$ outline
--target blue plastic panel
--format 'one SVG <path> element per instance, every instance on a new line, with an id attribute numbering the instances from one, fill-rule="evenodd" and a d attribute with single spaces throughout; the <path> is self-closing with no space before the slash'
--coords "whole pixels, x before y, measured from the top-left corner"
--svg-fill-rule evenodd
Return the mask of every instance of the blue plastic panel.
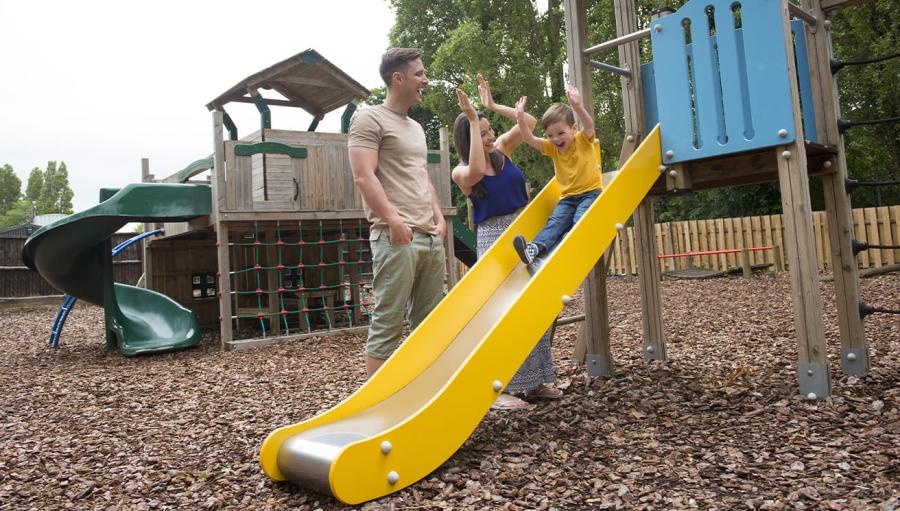
<path id="1" fill-rule="evenodd" d="M 652 61 L 642 65 L 641 70 L 642 92 L 644 103 L 645 128 L 648 133 L 658 122 L 657 100 L 656 96 L 654 67 Z"/>
<path id="2" fill-rule="evenodd" d="M 675 163 L 730 154 L 792 142 L 796 136 L 791 105 L 786 50 L 782 25 L 780 0 L 691 0 L 675 13 L 651 23 L 656 92 L 664 163 Z M 739 9 L 741 26 L 737 26 L 735 9 Z M 786 130 L 786 136 L 779 136 L 779 130 Z M 656 24 L 663 28 L 657 32 Z"/>
<path id="3" fill-rule="evenodd" d="M 810 73 L 806 41 L 805 23 L 801 20 L 791 20 L 791 29 L 794 36 L 794 48 L 798 79 L 798 85 L 802 111 L 804 139 L 814 142 L 818 142 L 816 120 L 810 78 Z"/>

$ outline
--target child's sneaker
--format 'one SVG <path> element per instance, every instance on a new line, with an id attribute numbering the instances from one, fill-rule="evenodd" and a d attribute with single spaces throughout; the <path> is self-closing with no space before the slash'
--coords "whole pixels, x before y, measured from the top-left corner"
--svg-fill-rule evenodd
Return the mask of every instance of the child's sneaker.
<path id="1" fill-rule="evenodd" d="M 523 235 L 518 235 L 513 239 L 513 244 L 516 251 L 523 263 L 530 266 L 535 260 L 539 253 L 539 247 L 534 243 L 527 243 Z"/>

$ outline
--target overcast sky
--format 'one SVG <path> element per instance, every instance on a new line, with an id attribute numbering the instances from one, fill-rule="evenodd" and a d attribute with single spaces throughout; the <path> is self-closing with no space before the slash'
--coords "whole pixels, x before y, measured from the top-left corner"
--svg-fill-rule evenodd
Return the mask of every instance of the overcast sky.
<path id="1" fill-rule="evenodd" d="M 141 157 L 150 158 L 150 171 L 160 178 L 212 153 L 212 117 L 204 105 L 247 76 L 311 47 L 369 89 L 381 84 L 377 69 L 394 17 L 385 0 L 319 0 L 267 1 L 197 0 L 139 2 L 98 0 L 70 1 L 0 0 L 0 164 L 11 164 L 23 181 L 23 191 L 29 170 L 50 160 L 66 161 L 76 212 L 96 204 L 99 187 L 118 187 L 141 180 Z M 298 109 L 272 107 L 273 128 L 305 129 L 312 118 Z M 227 108 L 242 136 L 259 128 L 259 117 L 253 105 L 233 104 Z M 320 131 L 338 131 L 341 109 L 329 114 L 320 125 Z"/>

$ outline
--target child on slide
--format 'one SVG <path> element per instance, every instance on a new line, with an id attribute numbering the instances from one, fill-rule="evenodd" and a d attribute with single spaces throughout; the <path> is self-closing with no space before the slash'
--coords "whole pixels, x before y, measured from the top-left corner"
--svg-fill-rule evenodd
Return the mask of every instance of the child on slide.
<path id="1" fill-rule="evenodd" d="M 599 155 L 594 146 L 595 127 L 592 117 L 583 106 L 581 95 L 576 87 L 569 85 L 567 89 L 567 97 L 571 106 L 560 103 L 553 103 L 542 116 L 541 123 L 547 138 L 536 138 L 526 123 L 525 107 L 528 97 L 522 96 L 516 104 L 516 119 L 524 142 L 538 150 L 553 161 L 555 174 L 560 188 L 561 198 L 546 224 L 530 243 L 521 234 L 515 237 L 513 243 L 519 256 L 532 273 L 536 268 L 539 257 L 550 252 L 587 210 L 601 192 L 601 184 Z M 576 113 L 583 127 L 579 131 L 575 120 Z"/>

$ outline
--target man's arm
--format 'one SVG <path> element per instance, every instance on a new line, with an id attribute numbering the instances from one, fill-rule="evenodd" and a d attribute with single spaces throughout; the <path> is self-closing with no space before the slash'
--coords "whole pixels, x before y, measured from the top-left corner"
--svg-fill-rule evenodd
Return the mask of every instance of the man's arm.
<path id="1" fill-rule="evenodd" d="M 443 240 L 445 238 L 446 230 L 446 224 L 436 191 L 430 179 L 429 180 L 429 189 L 431 196 L 432 207 L 434 220 L 436 224 L 439 237 Z"/>
<path id="2" fill-rule="evenodd" d="M 593 141 L 595 134 L 595 127 L 593 119 L 589 112 L 585 109 L 580 92 L 577 88 L 570 84 L 567 87 L 567 96 L 571 105 L 582 125 L 582 131 L 584 135 L 589 141 Z"/>
<path id="3" fill-rule="evenodd" d="M 405 224 L 395 208 L 390 202 L 381 184 L 375 176 L 378 159 L 378 150 L 369 148 L 356 146 L 349 148 L 350 165 L 354 181 L 367 205 L 377 216 L 385 220 L 390 230 L 390 241 L 392 245 L 399 245 L 409 243 L 412 238 L 412 229 Z"/>
<path id="4" fill-rule="evenodd" d="M 543 139 L 535 137 L 532 131 L 534 125 L 528 126 L 528 115 L 526 114 L 524 109 L 527 102 L 527 96 L 523 96 L 516 102 L 516 118 L 518 126 L 522 136 L 522 140 L 530 146 L 539 151 L 543 151 Z"/>

